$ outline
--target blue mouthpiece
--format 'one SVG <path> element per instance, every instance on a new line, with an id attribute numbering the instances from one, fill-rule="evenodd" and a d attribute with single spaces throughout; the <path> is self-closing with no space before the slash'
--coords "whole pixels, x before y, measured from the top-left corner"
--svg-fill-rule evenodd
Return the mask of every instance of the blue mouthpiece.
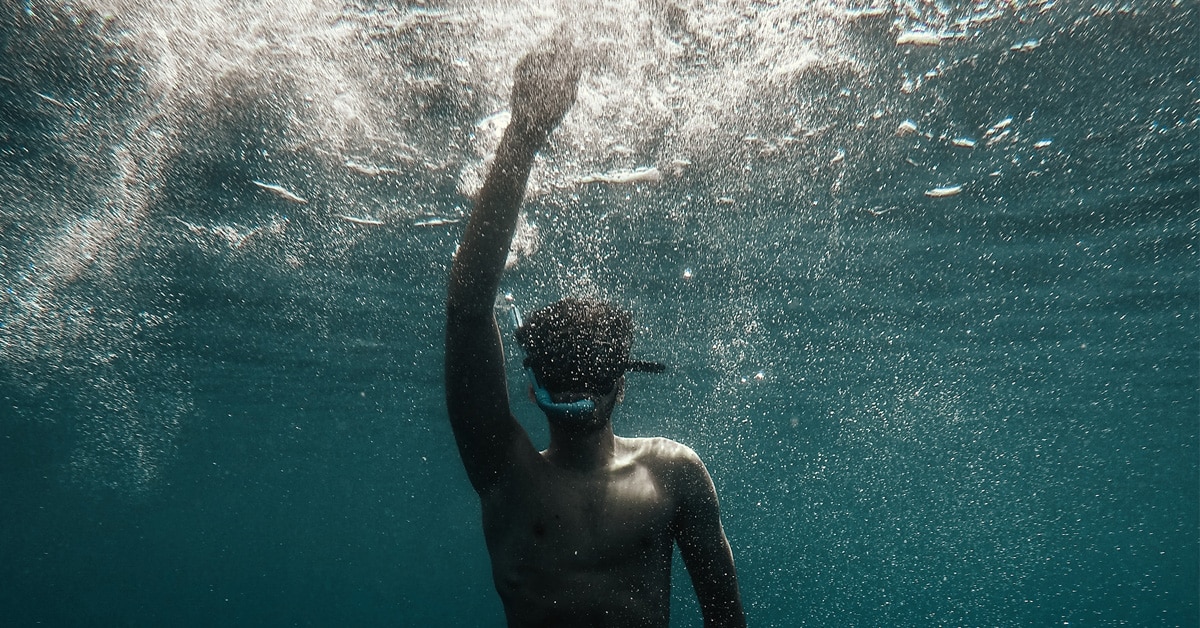
<path id="1" fill-rule="evenodd" d="M 591 417 L 595 410 L 595 403 L 590 399 L 583 399 L 567 403 L 559 403 L 553 401 L 550 394 L 538 381 L 532 369 L 526 369 L 531 383 L 533 385 L 535 399 L 539 407 L 549 416 L 559 419 L 573 421 L 583 420 Z"/>

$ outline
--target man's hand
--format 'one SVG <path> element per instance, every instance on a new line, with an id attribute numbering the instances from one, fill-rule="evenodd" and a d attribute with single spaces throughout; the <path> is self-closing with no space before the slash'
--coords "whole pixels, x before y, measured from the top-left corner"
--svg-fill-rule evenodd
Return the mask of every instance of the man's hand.
<path id="1" fill-rule="evenodd" d="M 537 48 L 527 54 L 516 66 L 511 101 L 512 122 L 517 130 L 533 132 L 544 138 L 557 126 L 574 101 L 578 82 L 582 71 L 581 55 L 568 38 L 560 34 L 541 42 Z"/>

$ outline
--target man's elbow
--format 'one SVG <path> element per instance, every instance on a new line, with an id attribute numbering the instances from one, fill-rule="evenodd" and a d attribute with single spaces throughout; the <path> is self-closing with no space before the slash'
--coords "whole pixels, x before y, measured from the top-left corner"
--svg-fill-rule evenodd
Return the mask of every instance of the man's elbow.
<path id="1" fill-rule="evenodd" d="M 743 628 L 747 626 L 737 578 L 733 565 L 729 564 L 727 569 L 717 573 L 710 574 L 708 581 L 710 585 L 703 592 L 702 614 L 705 628 Z"/>
<path id="2" fill-rule="evenodd" d="M 446 304 L 446 312 L 448 329 L 471 327 L 490 323 L 493 312 L 493 302 L 489 299 L 480 299 L 465 289 L 452 287 L 448 292 Z"/>
<path id="3" fill-rule="evenodd" d="M 706 612 L 704 622 L 704 628 L 746 628 L 746 620 L 739 600 L 736 604 L 718 611 L 714 611 L 711 615 Z"/>

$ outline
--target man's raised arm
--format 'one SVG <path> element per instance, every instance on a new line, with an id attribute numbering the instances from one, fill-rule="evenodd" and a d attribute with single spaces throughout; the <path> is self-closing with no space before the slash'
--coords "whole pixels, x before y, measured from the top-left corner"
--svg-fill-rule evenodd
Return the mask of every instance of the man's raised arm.
<path id="1" fill-rule="evenodd" d="M 468 477 L 477 492 L 483 493 L 498 480 L 519 439 L 527 438 L 513 417 L 509 406 L 502 345 L 494 315 L 494 302 L 534 157 L 573 102 L 581 70 L 576 51 L 567 40 L 551 39 L 524 57 L 516 66 L 510 107 L 511 118 L 474 207 L 450 273 L 447 306 L 445 381 L 449 417 Z"/>

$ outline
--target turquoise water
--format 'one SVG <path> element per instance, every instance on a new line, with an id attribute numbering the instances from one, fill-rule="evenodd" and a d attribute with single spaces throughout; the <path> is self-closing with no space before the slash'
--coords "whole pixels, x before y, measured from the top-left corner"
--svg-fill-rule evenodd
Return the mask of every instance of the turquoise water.
<path id="1" fill-rule="evenodd" d="M 5 625 L 503 625 L 471 493 L 445 420 L 441 386 L 441 311 L 446 273 L 504 102 L 512 61 L 564 18 L 595 56 L 577 103 L 534 172 L 521 254 L 503 284 L 527 308 L 575 293 L 612 299 L 636 311 L 638 355 L 670 364 L 665 376 L 635 375 L 614 424 L 621 435 L 665 435 L 694 447 L 714 475 L 752 626 L 1086 625 L 1194 626 L 1200 623 L 1200 399 L 1196 230 L 1200 195 L 1200 17 L 1195 3 L 760 4 L 611 2 L 533 8 L 519 4 L 219 3 L 131 9 L 126 3 L 9 3 L 0 8 L 0 387 L 0 614 Z M 672 625 L 699 625 L 690 584 L 677 564 Z M 547 437 L 512 368 L 516 412 L 538 443 Z M 614 184 L 621 174 L 652 166 L 661 180 Z M 896 43 L 908 32 L 936 33 L 937 47 Z"/>

